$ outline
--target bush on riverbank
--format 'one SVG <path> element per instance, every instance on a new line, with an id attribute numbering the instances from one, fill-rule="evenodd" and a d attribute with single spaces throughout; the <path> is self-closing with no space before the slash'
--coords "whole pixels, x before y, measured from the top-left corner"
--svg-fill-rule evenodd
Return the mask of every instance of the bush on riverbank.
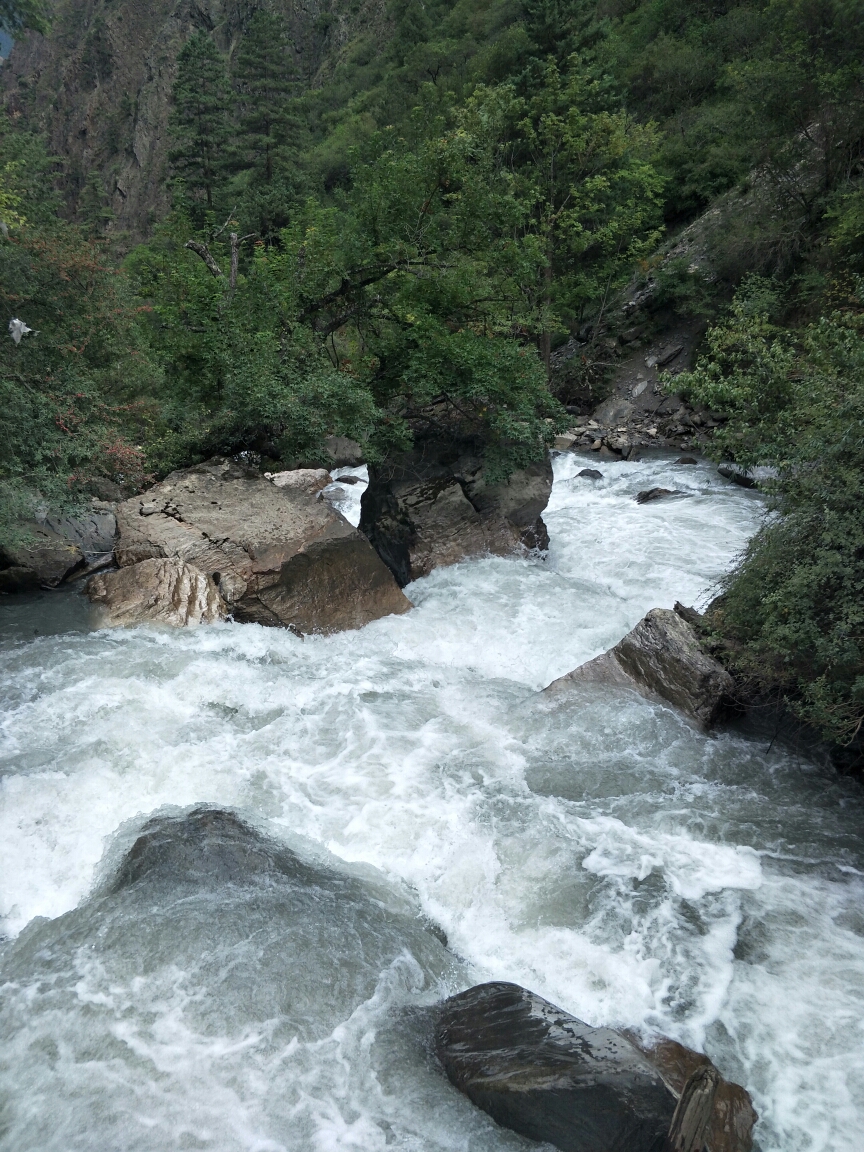
<path id="1" fill-rule="evenodd" d="M 777 284 L 754 278 L 745 283 L 732 308 L 730 319 L 708 333 L 706 351 L 692 374 L 677 377 L 675 384 L 701 403 L 728 412 L 731 419 L 714 441 L 717 456 L 732 456 L 740 465 L 773 465 L 779 475 L 768 487 L 773 513 L 726 582 L 725 595 L 711 622 L 727 643 L 735 671 L 763 691 L 785 694 L 797 715 L 840 746 L 856 741 L 864 723 L 864 310 L 858 296 L 846 296 L 843 307 L 798 330 L 782 329 L 771 321 L 770 310 L 777 305 Z"/>

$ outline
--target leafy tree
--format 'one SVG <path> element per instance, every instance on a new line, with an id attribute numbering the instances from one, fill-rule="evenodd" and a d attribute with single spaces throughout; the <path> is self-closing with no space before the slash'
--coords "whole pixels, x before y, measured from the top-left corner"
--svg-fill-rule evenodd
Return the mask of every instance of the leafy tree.
<path id="1" fill-rule="evenodd" d="M 541 350 L 548 369 L 553 331 L 565 331 L 587 313 L 603 313 L 615 289 L 632 273 L 633 264 L 656 247 L 663 181 L 649 162 L 655 139 L 651 130 L 638 125 L 622 110 L 608 110 L 609 95 L 574 56 L 563 71 L 549 59 L 529 97 L 519 97 L 511 85 L 479 90 L 467 105 L 467 122 L 498 137 L 494 145 L 514 179 L 514 192 L 524 206 L 523 227 L 544 254 L 542 273 L 533 293 L 541 315 Z"/>
<path id="2" fill-rule="evenodd" d="M 155 301 L 150 326 L 150 342 L 165 364 L 165 385 L 161 394 L 163 423 L 149 450 L 151 464 L 159 473 L 211 455 L 253 450 L 269 458 L 289 460 L 319 451 L 323 437 L 333 432 L 364 438 L 370 433 L 377 413 L 370 395 L 351 372 L 338 371 L 311 330 L 298 321 L 296 299 L 273 266 L 279 264 L 278 253 L 259 244 L 253 261 L 232 285 L 228 270 L 231 252 L 223 234 L 206 247 L 210 267 L 184 245 L 191 232 L 188 223 L 175 215 L 159 231 L 152 242 L 133 253 L 128 262 L 143 292 Z"/>
<path id="3" fill-rule="evenodd" d="M 169 155 L 172 166 L 179 177 L 192 213 L 196 220 L 202 223 L 206 214 L 213 211 L 226 174 L 227 150 L 231 132 L 231 95 L 223 59 L 212 40 L 206 33 L 200 31 L 193 34 L 178 56 L 178 73 L 172 89 L 172 107 L 170 125 L 174 146 Z"/>
<path id="4" fill-rule="evenodd" d="M 37 506 L 74 504 L 103 479 L 118 481 L 133 489 L 144 480 L 143 453 L 135 446 L 152 417 L 146 399 L 153 394 L 159 373 L 151 360 L 139 326 L 139 309 L 126 278 L 108 264 L 103 253 L 73 226 L 56 219 L 42 220 L 43 206 L 30 201 L 27 191 L 32 182 L 20 161 L 6 163 L 0 182 L 9 236 L 0 242 L 0 298 L 5 316 L 21 319 L 32 330 L 17 345 L 7 335 L 0 343 L 0 542 L 15 539 L 17 518 L 32 514 Z M 18 154 L 37 154 L 36 142 L 29 140 Z"/>

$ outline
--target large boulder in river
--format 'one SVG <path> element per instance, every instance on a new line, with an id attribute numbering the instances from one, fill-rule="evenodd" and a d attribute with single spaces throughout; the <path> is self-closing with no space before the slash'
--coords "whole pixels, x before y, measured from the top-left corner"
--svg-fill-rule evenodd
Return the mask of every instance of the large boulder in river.
<path id="1" fill-rule="evenodd" d="M 234 463 L 217 460 L 173 473 L 142 496 L 125 501 L 115 509 L 120 536 L 115 552 L 121 569 L 148 559 L 173 558 L 192 566 L 215 584 L 233 616 L 239 621 L 289 627 L 300 633 L 328 633 L 361 626 L 385 615 L 406 612 L 411 606 L 365 537 L 316 495 L 292 486 L 278 487 L 257 472 Z"/>
<path id="2" fill-rule="evenodd" d="M 532 992 L 512 983 L 496 982 L 476 986 L 443 1002 L 435 1036 L 436 1053 L 452 1083 L 500 1124 L 532 1139 L 546 1142 L 566 1152 L 704 1152 L 750 1152 L 753 1126 L 756 1116 L 745 1089 L 724 1080 L 709 1059 L 668 1039 L 646 1048 L 634 1038 L 611 1029 L 591 1027 Z"/>
<path id="3" fill-rule="evenodd" d="M 706 729 L 720 718 L 734 690 L 733 678 L 716 659 L 705 651 L 697 631 L 679 612 L 665 609 L 653 609 L 616 646 L 555 681 L 545 691 L 556 694 L 574 683 L 605 683 L 634 689 L 647 696 L 673 705 Z"/>
<path id="4" fill-rule="evenodd" d="M 566 1152 L 660 1152 L 676 1109 L 676 1098 L 652 1063 L 625 1037 L 611 1029 L 590 1027 L 540 997 L 513 983 L 487 983 L 470 989 L 444 1002 L 436 1034 L 436 1052 L 451 1082 L 502 1125 L 535 1140 L 547 1142 Z"/>
<path id="5" fill-rule="evenodd" d="M 160 624 L 176 627 L 213 623 L 226 618 L 227 607 L 214 581 L 198 569 L 175 558 L 152 558 L 118 570 L 96 576 L 88 583 L 87 592 L 97 611 L 102 626 L 131 626 L 143 624 Z"/>
<path id="6" fill-rule="evenodd" d="M 362 498 L 360 527 L 402 586 L 440 567 L 483 554 L 506 555 L 523 549 L 548 548 L 548 535 L 542 516 L 552 490 L 552 469 L 548 457 L 512 474 L 505 483 L 488 483 L 481 458 L 449 445 L 422 443 L 388 464 L 369 467 L 369 484 Z"/>

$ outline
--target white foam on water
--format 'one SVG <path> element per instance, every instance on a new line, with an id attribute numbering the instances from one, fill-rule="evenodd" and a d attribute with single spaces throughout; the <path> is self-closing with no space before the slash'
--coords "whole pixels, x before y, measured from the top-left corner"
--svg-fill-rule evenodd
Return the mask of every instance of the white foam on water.
<path id="1" fill-rule="evenodd" d="M 757 1134 L 764 1152 L 851 1152 L 864 1119 L 863 920 L 860 915 L 862 803 L 855 786 L 734 731 L 707 738 L 670 710 L 626 692 L 586 685 L 554 698 L 536 694 L 543 686 L 616 642 L 652 607 L 702 602 L 760 522 L 761 501 L 700 464 L 600 462 L 600 482 L 576 476 L 593 459 L 562 454 L 546 519 L 553 543 L 547 558 L 479 559 L 436 572 L 406 589 L 416 609 L 339 636 L 301 640 L 287 632 L 230 624 L 176 634 L 143 629 L 10 640 L 2 654 L 3 780 L 0 814 L 0 914 L 13 937 L 36 916 L 59 917 L 85 900 L 117 828 L 163 807 L 211 803 L 247 812 L 277 835 L 303 837 L 345 861 L 376 867 L 444 929 L 466 967 L 449 989 L 491 977 L 521 982 L 590 1022 L 661 1031 L 708 1051 L 727 1075 L 748 1084 L 762 1118 Z M 33 1008 L 39 993 L 24 982 L 10 992 L 4 1032 L 24 1063 L 0 1076 L 0 1092 L 55 1100 L 58 1149 L 82 1145 L 88 1112 L 106 1116 L 103 1146 L 149 1149 L 528 1148 L 465 1103 L 407 1042 L 395 1008 L 430 1003 L 441 990 L 409 957 L 380 974 L 380 996 L 353 1008 L 330 1039 L 273 1049 L 265 1033 L 224 1022 L 215 1035 L 192 1026 L 188 1004 L 204 993 L 163 966 L 141 985 L 133 971 L 106 981 L 84 972 L 87 1012 L 105 1013 L 117 1050 L 86 1067 L 77 1056 L 84 1009 L 56 1005 L 47 1016 Z M 24 1076 L 25 1056 L 55 1034 L 68 1037 L 49 1088 L 36 1065 Z M 677 489 L 680 495 L 640 506 L 633 496 L 653 486 Z M 125 1089 L 139 1106 L 110 1124 Z"/>

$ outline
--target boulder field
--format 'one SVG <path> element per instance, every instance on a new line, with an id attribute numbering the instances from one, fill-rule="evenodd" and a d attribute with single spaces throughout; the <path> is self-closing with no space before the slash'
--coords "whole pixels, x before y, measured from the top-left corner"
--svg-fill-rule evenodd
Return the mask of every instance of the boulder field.
<path id="1" fill-rule="evenodd" d="M 504 1127 L 567 1152 L 740 1152 L 749 1152 L 752 1146 L 752 1128 L 757 1118 L 746 1090 L 725 1080 L 708 1058 L 667 1039 L 650 1048 L 623 1033 L 607 1028 L 593 1028 L 516 983 L 492 982 L 471 988 L 442 1003 L 435 1036 L 435 1051 L 452 1083 Z"/>

